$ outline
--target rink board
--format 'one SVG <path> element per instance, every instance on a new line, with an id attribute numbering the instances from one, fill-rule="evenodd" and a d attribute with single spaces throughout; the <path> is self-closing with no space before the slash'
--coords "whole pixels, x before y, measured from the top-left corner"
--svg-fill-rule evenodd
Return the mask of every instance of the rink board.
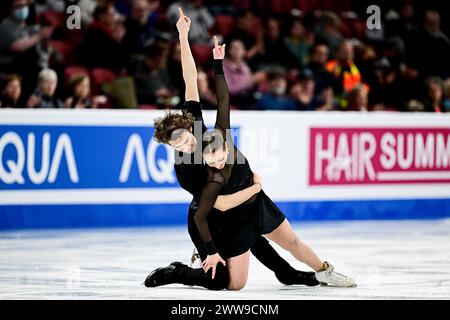
<path id="1" fill-rule="evenodd" d="M 252 165 L 252 169 L 262 175 L 264 191 L 275 201 L 291 220 L 405 219 L 441 218 L 450 216 L 450 116 L 440 114 L 305 112 L 255 112 L 233 111 L 231 118 L 235 140 Z M 155 117 L 162 115 L 163 111 L 69 110 L 0 110 L 0 229 L 30 228 L 162 225 L 184 224 L 190 195 L 179 187 L 173 169 L 173 152 L 167 147 L 152 141 L 153 131 L 152 124 Z M 203 113 L 209 127 L 214 123 L 215 112 L 209 111 Z"/>

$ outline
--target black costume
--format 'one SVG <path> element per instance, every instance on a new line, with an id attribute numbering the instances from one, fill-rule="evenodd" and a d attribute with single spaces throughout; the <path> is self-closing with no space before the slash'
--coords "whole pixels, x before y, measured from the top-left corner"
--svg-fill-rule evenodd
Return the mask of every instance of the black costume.
<path id="1" fill-rule="evenodd" d="M 252 247 L 258 237 L 271 232 L 277 228 L 285 219 L 284 215 L 263 191 L 256 194 L 242 204 L 224 213 L 217 214 L 211 210 L 218 196 L 222 194 L 232 194 L 253 185 L 253 173 L 247 160 L 233 144 L 233 140 L 230 134 L 230 112 L 228 90 L 220 63 L 215 62 L 216 76 L 216 87 L 218 106 L 215 128 L 221 132 L 226 141 L 229 150 L 233 150 L 229 157 L 233 157 L 232 163 L 227 162 L 224 168 L 219 170 L 211 167 L 207 167 L 207 181 L 203 189 L 196 215 L 196 221 L 201 237 L 208 249 L 208 254 L 220 253 L 221 257 L 225 259 L 243 254 Z"/>
<path id="2" fill-rule="evenodd" d="M 210 206 L 208 220 L 212 226 L 220 226 L 221 221 L 230 221 L 226 215 L 213 207 L 215 201 L 211 203 L 202 204 L 205 184 L 207 180 L 207 169 L 202 163 L 200 154 L 200 164 L 194 163 L 196 153 L 187 155 L 175 150 L 176 163 L 174 167 L 178 181 L 181 187 L 193 195 L 193 199 L 189 207 L 188 216 L 188 231 L 192 241 L 196 247 L 202 261 L 206 259 L 210 249 L 201 237 L 195 221 L 195 215 L 200 207 Z M 220 290 L 227 287 L 229 279 L 228 269 L 221 264 L 217 264 L 215 279 L 211 278 L 212 269 L 206 274 L 202 268 L 193 269 L 176 261 L 167 267 L 157 269 L 148 276 L 145 282 L 146 287 L 154 287 L 171 283 L 181 283 L 187 285 L 197 285 L 212 290 Z M 278 280 L 285 284 L 303 284 L 311 286 L 318 285 L 313 272 L 302 272 L 291 267 L 273 248 L 265 238 L 251 228 L 247 230 L 241 230 L 241 232 L 248 231 L 251 242 L 250 248 L 254 256 L 268 268 L 274 272 Z M 204 133 L 207 129 L 203 121 L 201 103 L 194 101 L 186 101 L 183 106 L 183 112 L 191 113 Z M 225 83 L 226 96 L 228 96 L 225 79 L 222 72 L 222 60 L 215 60 L 216 72 L 216 88 L 219 102 L 220 102 Z M 222 242 L 225 234 L 217 230 L 216 235 L 222 239 L 217 239 L 218 243 Z M 180 159 L 184 159 L 190 157 L 190 163 L 179 163 Z M 197 137 L 197 148 L 201 147 L 201 137 Z M 225 252 L 221 253 L 222 257 L 226 256 Z"/>

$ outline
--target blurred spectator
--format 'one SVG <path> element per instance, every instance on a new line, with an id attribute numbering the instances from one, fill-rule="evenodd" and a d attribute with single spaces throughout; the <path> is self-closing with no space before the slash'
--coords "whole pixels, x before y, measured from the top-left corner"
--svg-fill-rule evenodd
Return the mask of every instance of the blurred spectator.
<path id="1" fill-rule="evenodd" d="M 338 110 L 338 103 L 336 99 L 334 98 L 334 94 L 332 86 L 328 86 L 328 87 L 323 88 L 319 95 L 316 98 L 316 105 L 315 103 L 316 109 L 314 110 L 321 111 L 333 111 Z"/>
<path id="2" fill-rule="evenodd" d="M 389 11 L 386 15 L 386 28 L 388 37 L 394 36 L 398 36 L 405 40 L 408 43 L 416 37 L 418 30 L 414 7 L 412 3 L 408 1 L 401 1 L 397 7 L 393 10 Z"/>
<path id="3" fill-rule="evenodd" d="M 0 91 L 0 108 L 16 108 L 20 107 L 19 105 L 19 101 L 21 94 L 21 77 L 15 74 L 5 75 L 1 80 Z"/>
<path id="4" fill-rule="evenodd" d="M 181 57 L 181 49 L 179 41 L 175 41 L 171 46 L 170 54 L 169 59 L 168 66 L 167 66 L 170 77 L 170 81 L 173 88 L 177 90 L 177 94 L 185 93 L 185 85 L 182 72 Z"/>
<path id="5" fill-rule="evenodd" d="M 0 69 L 4 72 L 17 73 L 22 76 L 23 80 L 22 87 L 24 94 L 29 94 L 34 88 L 36 84 L 36 78 L 42 67 L 48 67 L 50 46 L 48 40 L 54 31 L 51 27 L 27 26 L 25 22 L 29 14 L 28 2 L 24 2 L 13 10 L 8 18 L 7 18 L 0 23 Z"/>
<path id="6" fill-rule="evenodd" d="M 336 59 L 329 61 L 326 65 L 326 70 L 332 74 L 334 78 L 334 86 L 333 86 L 335 94 L 339 96 L 349 92 L 359 84 L 362 82 L 362 78 L 358 68 L 353 62 L 354 56 L 354 46 L 350 40 L 344 40 L 339 47 L 336 55 Z M 341 106 L 345 108 L 345 103 L 342 103 Z"/>
<path id="7" fill-rule="evenodd" d="M 265 25 L 264 48 L 262 53 L 261 62 L 264 66 L 259 66 L 259 69 L 263 69 L 268 70 L 275 68 L 291 68 L 298 67 L 295 56 L 293 56 L 286 46 L 281 35 L 280 23 L 275 17 L 271 17 L 266 20 Z"/>
<path id="8" fill-rule="evenodd" d="M 125 31 L 122 20 L 118 15 L 114 7 L 110 4 L 100 6 L 96 7 L 94 14 L 94 20 L 87 29 L 84 39 L 80 47 L 80 58 L 82 63 L 91 68 L 101 67 L 116 71 L 120 71 L 125 66 L 126 60 L 125 48 L 121 45 Z"/>
<path id="9" fill-rule="evenodd" d="M 306 63 L 306 59 L 308 55 L 310 48 L 310 44 L 308 40 L 308 36 L 306 31 L 301 21 L 297 19 L 295 19 L 290 22 L 289 30 L 289 34 L 284 38 L 284 42 L 286 47 L 294 59 L 293 61 L 295 67 L 302 67 Z"/>
<path id="10" fill-rule="evenodd" d="M 38 86 L 33 94 L 29 98 L 26 105 L 29 108 L 63 108 L 63 102 L 55 96 L 55 92 L 57 85 L 58 79 L 57 75 L 55 71 L 51 69 L 44 69 L 39 73 L 38 80 Z"/>
<path id="11" fill-rule="evenodd" d="M 357 84 L 351 91 L 346 93 L 347 101 L 348 99 L 348 106 L 345 110 L 352 111 L 368 111 L 368 91 L 367 86 L 366 86 L 362 84 Z"/>
<path id="12" fill-rule="evenodd" d="M 227 38 L 227 43 L 230 43 L 232 39 L 237 39 L 241 40 L 245 47 L 246 51 L 246 58 L 251 65 L 253 59 L 257 60 L 258 56 L 264 53 L 264 35 L 262 30 L 260 27 L 255 30 L 255 17 L 251 10 L 239 10 L 236 15 L 236 21 L 235 26 Z"/>
<path id="13" fill-rule="evenodd" d="M 204 109 L 217 109 L 217 102 L 216 97 L 214 92 L 210 89 L 207 75 L 202 69 L 198 70 L 198 76 L 197 78 L 199 95 L 200 97 L 200 101 Z"/>
<path id="14" fill-rule="evenodd" d="M 36 2 L 35 0 L 36 15 L 38 15 L 45 11 L 49 10 L 54 11 L 62 12 L 65 11 L 66 5 L 65 0 L 37 0 Z"/>
<path id="15" fill-rule="evenodd" d="M 450 112 L 450 78 L 446 79 L 443 86 L 444 95 L 444 99 L 442 104 L 443 106 L 443 111 L 446 112 Z"/>
<path id="16" fill-rule="evenodd" d="M 159 7 L 159 1 L 151 1 L 151 6 L 149 0 L 131 0 L 131 11 L 130 16 L 126 18 L 125 23 L 126 32 L 123 41 L 124 47 L 131 53 L 143 53 L 145 48 L 152 44 L 155 40 L 155 27 L 157 19 L 157 15 L 156 11 Z"/>
<path id="17" fill-rule="evenodd" d="M 377 55 L 375 50 L 372 45 L 364 45 L 358 52 L 357 56 L 355 59 L 355 63 L 360 71 L 361 75 L 366 83 L 371 85 L 377 81 L 375 73 L 375 66 L 377 62 Z M 387 63 L 391 65 L 388 59 L 381 60 Z"/>
<path id="18" fill-rule="evenodd" d="M 324 44 L 315 44 L 312 49 L 309 64 L 308 62 L 307 68 L 313 72 L 315 81 L 316 93 L 320 92 L 324 88 L 328 87 L 333 84 L 333 76 L 326 68 L 326 64 L 328 60 L 329 56 L 329 51 L 328 47 Z"/>
<path id="19" fill-rule="evenodd" d="M 169 45 L 172 36 L 164 30 L 175 30 L 175 22 L 178 18 L 177 6 L 181 5 L 192 21 L 190 36 L 192 44 L 200 43 L 198 53 L 208 46 L 214 19 L 210 13 L 232 15 L 219 20 L 214 29 L 227 33 L 227 56 L 224 61 L 224 69 L 229 87 L 231 105 L 244 109 L 259 107 L 263 109 L 338 110 L 348 109 L 367 110 L 450 111 L 450 56 L 449 25 L 445 0 L 419 1 L 413 0 L 383 1 L 381 33 L 362 32 L 363 22 L 354 13 L 364 19 L 370 0 L 349 1 L 350 8 L 324 4 L 323 8 L 335 8 L 336 12 L 311 11 L 301 15 L 294 14 L 288 21 L 274 19 L 264 6 L 272 1 L 246 1 L 240 2 L 188 0 L 169 1 L 151 0 L 0 0 L 0 73 L 19 75 L 7 85 L 3 83 L 0 98 L 4 106 L 19 106 L 44 104 L 52 106 L 54 96 L 69 96 L 69 107 L 105 107 L 105 103 L 90 95 L 89 78 L 78 79 L 77 94 L 61 91 L 61 86 L 57 86 L 57 94 L 44 95 L 43 91 L 52 87 L 36 85 L 40 70 L 51 68 L 59 75 L 69 66 L 61 63 L 79 64 L 83 68 L 106 68 L 112 70 L 115 80 L 108 84 L 95 77 L 94 89 L 106 91 L 116 106 L 136 106 L 135 95 L 123 96 L 120 92 L 133 92 L 133 79 L 124 76 L 125 66 L 134 78 L 141 104 L 154 104 L 165 107 L 173 106 L 185 90 L 180 58 L 180 48 L 177 40 Z M 200 67 L 198 83 L 202 103 L 208 108 L 215 108 L 215 97 L 211 79 L 211 65 L 205 63 Z M 68 33 L 61 21 L 61 13 L 38 15 L 48 10 L 60 11 L 73 3 L 81 8 L 82 30 Z M 340 32 L 354 39 L 345 41 Z M 55 25 L 56 32 L 43 24 Z M 287 12 L 276 17 L 289 17 Z M 43 26 L 32 25 L 38 20 Z M 270 71 L 271 81 L 265 80 Z M 348 12 L 339 11 L 344 8 L 352 10 Z M 7 92 L 13 94 L 2 97 Z M 285 74 L 276 71 L 286 70 Z"/>
<path id="20" fill-rule="evenodd" d="M 438 12 L 430 10 L 426 12 L 423 30 L 419 34 L 415 40 L 416 46 L 410 51 L 422 77 L 433 76 L 438 76 L 444 78 L 448 77 L 450 74 L 450 42 L 448 37 L 444 34 L 440 28 L 440 16 Z"/>
<path id="21" fill-rule="evenodd" d="M 444 112 L 443 105 L 443 89 L 442 80 L 437 77 L 430 77 L 425 80 L 425 84 L 427 92 L 424 105 L 426 106 L 424 111 L 431 112 Z"/>
<path id="22" fill-rule="evenodd" d="M 91 87 L 89 77 L 85 75 L 81 74 L 75 74 L 69 81 L 68 88 L 69 86 L 69 96 L 64 103 L 66 108 L 76 109 L 97 108 L 100 104 L 105 104 L 107 100 L 105 96 L 91 96 Z"/>
<path id="23" fill-rule="evenodd" d="M 79 0 L 77 3 L 80 9 L 81 17 L 81 22 L 83 27 L 88 26 L 93 21 L 95 8 L 98 6 L 103 6 L 106 1 L 101 2 L 101 0 Z"/>
<path id="24" fill-rule="evenodd" d="M 333 12 L 325 12 L 320 19 L 315 32 L 315 39 L 316 43 L 325 44 L 327 45 L 333 55 L 334 55 L 342 42 L 344 40 L 338 29 L 341 21 L 337 14 Z"/>
<path id="25" fill-rule="evenodd" d="M 181 55 L 181 49 L 180 44 L 177 40 L 176 42 L 171 43 L 170 48 L 167 66 L 167 68 L 170 78 L 170 82 L 172 86 L 177 92 L 177 94 L 184 93 L 185 89 L 184 79 L 182 74 Z"/>
<path id="26" fill-rule="evenodd" d="M 192 23 L 191 24 L 189 34 L 189 41 L 194 44 L 209 43 L 211 38 L 209 34 L 209 29 L 213 27 L 215 21 L 214 17 L 210 14 L 208 10 L 203 4 L 203 0 L 185 0 L 172 3 L 167 10 L 167 17 L 170 24 L 174 27 L 179 17 L 178 7 L 182 7 L 184 14 L 190 18 Z"/>
<path id="27" fill-rule="evenodd" d="M 398 71 L 393 67 L 388 59 L 384 58 L 373 64 L 375 80 L 370 83 L 370 91 L 369 98 L 370 104 L 374 106 L 375 109 L 380 110 L 388 109 L 400 111 L 404 103 L 405 98 L 403 85 Z"/>
<path id="28" fill-rule="evenodd" d="M 76 4 L 80 9 L 82 26 L 85 27 L 87 26 L 93 22 L 94 18 L 95 9 L 100 6 L 113 5 L 116 3 L 116 0 L 64 0 L 70 4 Z"/>
<path id="29" fill-rule="evenodd" d="M 283 72 L 278 71 L 274 71 L 269 74 L 269 92 L 263 93 L 257 100 L 256 108 L 260 110 L 296 110 L 296 102 L 290 98 L 286 95 L 287 87 L 287 81 Z"/>
<path id="30" fill-rule="evenodd" d="M 138 61 L 134 65 L 130 67 L 129 73 L 134 76 L 136 90 L 139 104 L 155 104 L 163 106 L 172 105 L 171 100 L 173 93 L 173 89 L 171 89 L 171 85 L 169 73 L 167 69 L 167 53 L 168 49 L 159 44 L 155 44 L 146 49 L 146 56 Z"/>
<path id="31" fill-rule="evenodd" d="M 317 100 L 315 99 L 314 90 L 315 89 L 314 76 L 311 70 L 305 68 L 299 76 L 299 81 L 292 86 L 290 90 L 290 95 L 297 103 L 297 109 L 306 111 L 315 110 L 317 106 Z"/>
<path id="32" fill-rule="evenodd" d="M 266 73 L 260 72 L 253 74 L 250 68 L 244 59 L 246 53 L 244 45 L 241 40 L 235 39 L 230 42 L 227 50 L 227 54 L 223 62 L 224 73 L 227 83 L 230 95 L 230 100 L 233 105 L 246 108 L 254 104 L 253 93 L 257 84 L 263 82 Z"/>

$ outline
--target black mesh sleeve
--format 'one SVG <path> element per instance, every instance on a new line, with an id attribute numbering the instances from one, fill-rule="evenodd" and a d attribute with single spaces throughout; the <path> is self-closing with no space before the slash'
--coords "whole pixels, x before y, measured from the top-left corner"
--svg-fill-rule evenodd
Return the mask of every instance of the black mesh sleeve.
<path id="1" fill-rule="evenodd" d="M 208 225 L 207 218 L 209 213 L 213 208 L 219 194 L 224 184 L 224 178 L 220 173 L 216 173 L 213 177 L 209 178 L 204 187 L 200 198 L 197 211 L 196 211 L 194 219 L 196 223 L 199 233 L 203 241 L 210 248 L 214 249 L 213 241 Z M 212 252 L 209 253 L 213 254 Z"/>
<path id="2" fill-rule="evenodd" d="M 217 97 L 218 107 L 216 119 L 216 123 L 215 127 L 221 129 L 225 131 L 230 128 L 230 113 L 229 94 L 227 84 L 223 73 L 222 60 L 214 60 L 215 78 L 216 95 Z"/>

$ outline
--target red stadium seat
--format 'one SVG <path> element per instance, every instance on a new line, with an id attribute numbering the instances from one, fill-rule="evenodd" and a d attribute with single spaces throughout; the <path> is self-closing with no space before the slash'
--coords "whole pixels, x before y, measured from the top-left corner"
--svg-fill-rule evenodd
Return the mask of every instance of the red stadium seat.
<path id="1" fill-rule="evenodd" d="M 69 31 L 65 34 L 66 36 L 65 38 L 67 42 L 70 42 L 75 44 L 76 45 L 80 44 L 84 38 L 85 34 L 85 30 L 83 29 L 74 29 L 72 30 L 67 30 Z"/>
<path id="2" fill-rule="evenodd" d="M 252 0 L 233 0 L 233 4 L 234 8 L 239 9 L 250 9 L 252 6 Z"/>
<path id="3" fill-rule="evenodd" d="M 345 19 L 343 19 L 340 24 L 338 28 L 338 30 L 342 35 L 343 37 L 347 38 L 351 38 L 353 35 L 353 30 L 351 22 Z"/>
<path id="4" fill-rule="evenodd" d="M 366 29 L 366 23 L 364 20 L 358 19 L 354 19 L 351 24 L 352 26 L 353 36 L 356 38 L 361 39 L 365 37 Z"/>
<path id="5" fill-rule="evenodd" d="M 226 37 L 229 35 L 233 28 L 233 24 L 234 20 L 232 16 L 226 15 L 219 15 L 215 18 L 216 20 L 214 30 L 216 34 L 220 34 L 221 36 Z"/>
<path id="6" fill-rule="evenodd" d="M 194 45 L 190 48 L 192 49 L 192 53 L 196 62 L 201 65 L 206 65 L 212 58 L 212 47 L 209 45 L 204 45 L 196 44 L 198 45 Z"/>
<path id="7" fill-rule="evenodd" d="M 269 0 L 269 7 L 270 13 L 275 14 L 285 14 L 289 13 L 294 6 L 293 1 L 291 0 Z"/>
<path id="8" fill-rule="evenodd" d="M 261 18 L 255 16 L 254 19 L 253 25 L 253 29 L 255 36 L 257 33 L 257 32 L 263 28 L 263 23 Z"/>
<path id="9" fill-rule="evenodd" d="M 348 0 L 320 0 L 321 2 L 321 8 L 319 9 L 324 10 L 331 11 L 339 13 L 340 12 L 349 11 L 351 8 L 350 1 Z"/>
<path id="10" fill-rule="evenodd" d="M 52 40 L 51 39 L 50 44 L 62 58 L 62 62 L 67 65 L 73 62 L 74 58 L 75 49 L 75 45 L 72 43 L 66 41 L 56 40 Z"/>
<path id="11" fill-rule="evenodd" d="M 116 79 L 117 76 L 114 71 L 108 69 L 102 68 L 94 68 L 96 69 L 92 70 L 91 76 L 92 80 L 92 86 L 94 93 L 101 93 L 101 85 L 104 83 L 110 82 Z"/>
<path id="12" fill-rule="evenodd" d="M 90 77 L 90 73 L 89 69 L 83 66 L 69 66 L 65 68 L 64 74 L 65 84 L 67 85 L 72 77 L 75 75 L 82 74 L 87 76 Z"/>
<path id="13" fill-rule="evenodd" d="M 55 29 L 59 29 L 64 27 L 66 23 L 66 14 L 58 11 L 48 10 L 40 14 L 37 18 L 38 23 L 42 25 L 49 25 L 55 28 Z"/>
<path id="14" fill-rule="evenodd" d="M 293 3 L 293 7 L 299 9 L 304 12 L 306 13 L 313 12 L 317 10 L 321 10 L 322 9 L 321 7 L 320 0 L 294 0 Z"/>

